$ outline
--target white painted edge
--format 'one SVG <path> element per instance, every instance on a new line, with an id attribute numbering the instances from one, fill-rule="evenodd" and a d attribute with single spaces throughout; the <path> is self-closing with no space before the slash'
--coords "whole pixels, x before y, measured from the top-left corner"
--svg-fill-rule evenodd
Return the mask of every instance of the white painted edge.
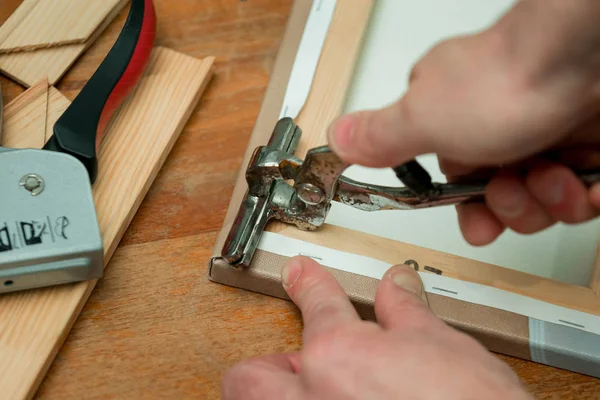
<path id="1" fill-rule="evenodd" d="M 495 288 L 425 272 L 419 272 L 424 284 L 426 292 L 507 311 L 543 321 L 565 326 L 600 335 L 600 318 L 595 315 L 559 306 L 525 296 Z M 391 265 L 380 260 L 336 250 L 269 232 L 264 232 L 257 248 L 265 251 L 287 257 L 302 255 L 313 258 L 321 264 L 328 267 L 377 279 L 381 279 Z"/>
<path id="2" fill-rule="evenodd" d="M 305 103 L 311 88 L 314 77 L 333 15 L 336 7 L 336 0 L 314 0 L 298 49 L 289 80 L 279 118 L 288 117 L 295 119 L 299 114 Z"/>

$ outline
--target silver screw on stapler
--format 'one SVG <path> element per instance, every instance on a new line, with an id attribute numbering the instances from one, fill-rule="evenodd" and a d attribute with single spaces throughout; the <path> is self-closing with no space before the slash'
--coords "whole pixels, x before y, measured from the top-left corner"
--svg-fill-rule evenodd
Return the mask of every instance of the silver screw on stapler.
<path id="1" fill-rule="evenodd" d="M 32 196 L 37 196 L 43 191 L 45 187 L 45 183 L 42 177 L 36 174 L 27 174 L 21 178 L 19 184 L 32 194 Z"/>
<path id="2" fill-rule="evenodd" d="M 319 188 L 312 184 L 308 183 L 303 183 L 298 185 L 297 189 L 296 189 L 298 197 L 305 203 L 309 205 L 316 205 L 320 203 L 324 200 L 324 194 Z"/>

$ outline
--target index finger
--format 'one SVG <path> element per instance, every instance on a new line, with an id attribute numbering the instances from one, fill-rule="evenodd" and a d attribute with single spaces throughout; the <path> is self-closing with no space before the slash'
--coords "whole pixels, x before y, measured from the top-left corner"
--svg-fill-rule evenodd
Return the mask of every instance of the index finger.
<path id="1" fill-rule="evenodd" d="M 302 314 L 304 322 L 304 341 L 308 342 L 320 334 L 338 326 L 353 322 L 360 321 L 358 314 L 341 286 L 333 276 L 315 261 L 307 257 L 294 257 L 288 261 L 282 270 L 282 280 L 286 291 L 290 297 L 299 308 Z"/>

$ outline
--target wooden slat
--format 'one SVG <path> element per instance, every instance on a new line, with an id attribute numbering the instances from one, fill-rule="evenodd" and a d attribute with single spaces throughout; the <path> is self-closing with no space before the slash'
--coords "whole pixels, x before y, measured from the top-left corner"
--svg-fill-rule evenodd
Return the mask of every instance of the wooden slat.
<path id="1" fill-rule="evenodd" d="M 322 52 L 310 92 L 303 108 L 295 121 L 303 129 L 303 135 L 296 151 L 297 156 L 303 158 L 309 149 L 326 144 L 327 140 L 327 128 L 342 112 L 349 88 L 356 62 L 359 57 L 365 31 L 367 27 L 371 10 L 374 2 L 370 0 L 344 0 L 338 2 Z"/>
<path id="2" fill-rule="evenodd" d="M 49 89 L 48 98 L 48 112 L 46 118 L 46 122 L 44 143 L 49 140 L 53 133 L 53 129 L 54 125 L 69 105 L 70 104 L 66 99 L 55 87 L 51 86 Z"/>
<path id="3" fill-rule="evenodd" d="M 200 60 L 163 48 L 159 48 L 154 51 L 143 79 L 112 120 L 99 154 L 99 175 L 94 188 L 94 198 L 104 243 L 105 263 L 109 261 L 116 247 L 199 99 L 211 75 L 214 58 L 210 57 Z M 12 399 L 31 398 L 34 393 L 76 318 L 95 285 L 96 280 L 80 283 L 10 294 L 0 297 L 0 392 L 3 398 Z M 12 136 L 19 133 L 8 131 L 5 135 Z"/>
<path id="4" fill-rule="evenodd" d="M 46 119 L 48 107 L 48 97 L 49 89 L 47 80 L 43 80 L 31 87 L 20 96 L 4 107 L 3 139 L 2 146 L 10 148 L 41 148 L 45 142 Z"/>
<path id="5" fill-rule="evenodd" d="M 21 12 L 16 13 L 20 21 L 0 44 L 0 53 L 5 53 L 19 51 L 29 51 L 41 48 L 47 48 L 59 45 L 78 43 L 85 43 L 91 36 L 96 29 L 114 8 L 120 0 L 39 0 L 23 19 Z"/>
<path id="6" fill-rule="evenodd" d="M 72 65 L 77 59 L 95 40 L 125 6 L 129 0 L 120 0 L 109 14 L 95 30 L 92 35 L 85 43 L 81 44 L 62 45 L 57 47 L 32 51 L 4 54 L 0 55 L 0 71 L 12 79 L 24 86 L 28 88 L 46 77 L 50 85 L 54 85 Z"/>
<path id="7" fill-rule="evenodd" d="M 2 44 L 11 34 L 15 29 L 29 14 L 33 10 L 40 0 L 24 0 L 11 16 L 0 26 L 0 44 Z"/>
<path id="8" fill-rule="evenodd" d="M 27 147 L 36 148 L 42 147 L 52 134 L 53 126 L 69 105 L 69 101 L 53 86 L 48 86 L 47 80 L 43 80 L 31 87 L 4 108 L 4 130 L 10 132 L 19 132 L 19 134 L 7 135 L 0 145 L 11 148 L 23 148 Z"/>

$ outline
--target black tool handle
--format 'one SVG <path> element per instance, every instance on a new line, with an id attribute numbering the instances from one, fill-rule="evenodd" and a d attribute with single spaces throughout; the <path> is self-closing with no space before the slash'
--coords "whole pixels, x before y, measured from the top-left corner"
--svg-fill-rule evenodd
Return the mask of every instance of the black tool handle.
<path id="1" fill-rule="evenodd" d="M 128 17 L 120 34 L 107 56 L 71 104 L 54 125 L 53 135 L 43 148 L 47 150 L 63 152 L 78 158 L 86 167 L 92 184 L 96 181 L 98 166 L 97 153 L 107 126 L 115 111 L 135 87 L 146 67 L 153 47 L 156 29 L 156 16 L 152 0 L 132 0 Z"/>
<path id="2" fill-rule="evenodd" d="M 435 188 L 430 175 L 416 160 L 413 160 L 393 168 L 396 175 L 401 182 L 418 197 L 427 197 L 435 192 Z"/>
<path id="3" fill-rule="evenodd" d="M 456 196 L 457 198 L 472 192 L 474 187 L 480 186 L 484 189 L 488 182 L 470 182 L 456 183 L 437 186 L 432 181 L 430 174 L 415 160 L 412 160 L 393 169 L 398 178 L 414 195 L 423 200 L 434 200 L 440 196 Z M 579 178 L 587 187 L 600 182 L 600 169 L 593 169 L 584 171 L 574 171 Z M 476 198 L 480 200 L 481 196 L 477 195 Z"/>

